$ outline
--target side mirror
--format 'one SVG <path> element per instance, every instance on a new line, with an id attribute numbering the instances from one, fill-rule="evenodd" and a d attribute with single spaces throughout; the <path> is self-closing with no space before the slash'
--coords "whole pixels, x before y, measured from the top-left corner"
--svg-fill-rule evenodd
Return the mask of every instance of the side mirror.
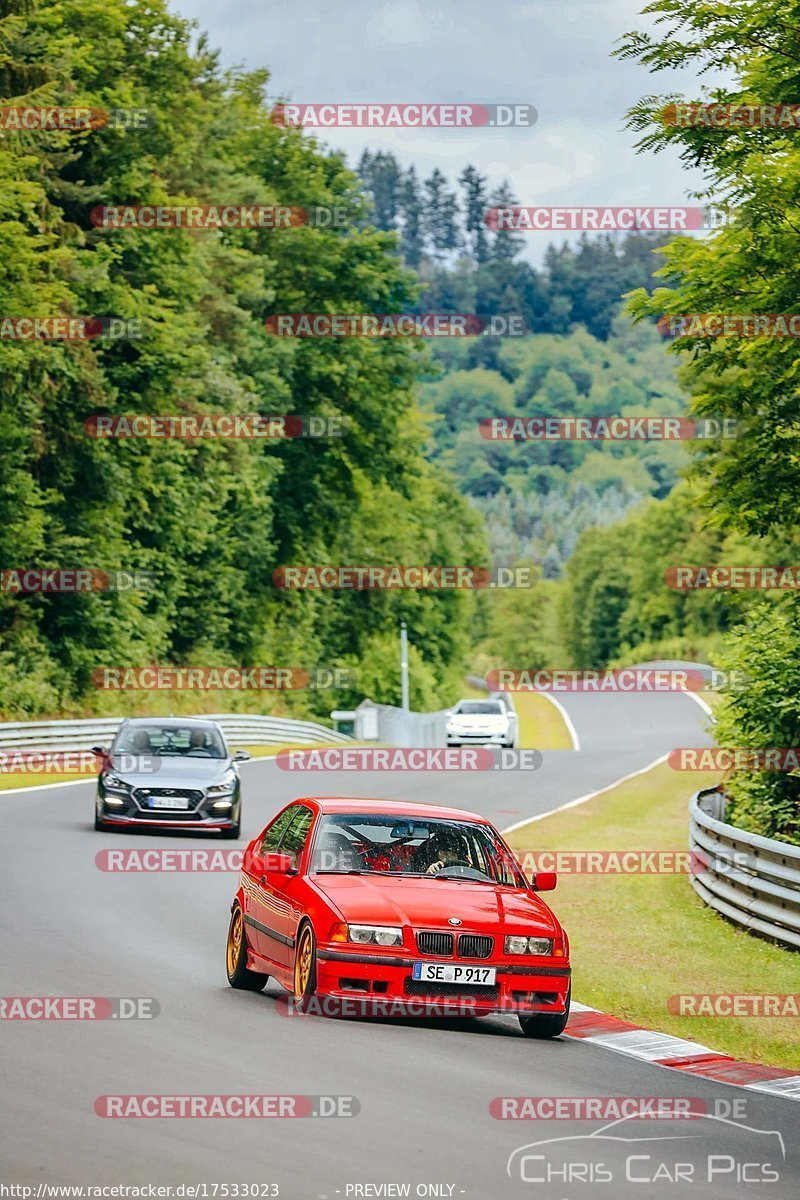
<path id="1" fill-rule="evenodd" d="M 283 874 L 286 875 L 298 873 L 293 855 L 279 852 L 270 852 L 263 856 L 263 865 L 265 873 Z"/>
<path id="2" fill-rule="evenodd" d="M 241 762 L 246 761 L 251 759 L 251 756 L 249 752 L 242 750 L 237 750 L 233 755 L 233 761 L 237 762 Z"/>
<path id="3" fill-rule="evenodd" d="M 94 746 L 90 748 L 90 752 L 100 757 L 105 757 L 109 754 L 108 749 L 101 746 Z"/>
<path id="4" fill-rule="evenodd" d="M 555 889 L 557 884 L 557 873 L 553 871 L 540 871 L 534 873 L 532 877 L 532 884 L 534 889 L 538 891 L 551 891 Z"/>

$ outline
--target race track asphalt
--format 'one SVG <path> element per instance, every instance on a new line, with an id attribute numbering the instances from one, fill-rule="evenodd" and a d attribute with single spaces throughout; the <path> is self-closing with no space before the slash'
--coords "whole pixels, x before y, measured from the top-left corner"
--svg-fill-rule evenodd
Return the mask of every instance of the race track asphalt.
<path id="1" fill-rule="evenodd" d="M 91 827 L 93 783 L 4 796 L 0 992 L 5 996 L 120 996 L 157 998 L 161 1012 L 153 1021 L 2 1021 L 2 1182 L 30 1185 L 203 1185 L 213 1200 L 213 1184 L 274 1184 L 286 1200 L 404 1195 L 452 1196 L 480 1200 L 511 1197 L 727 1197 L 762 1194 L 781 1200 L 800 1195 L 795 1103 L 690 1077 L 567 1038 L 540 1043 L 523 1038 L 513 1016 L 463 1022 L 289 1017 L 273 982 L 262 995 L 234 992 L 225 981 L 224 946 L 235 877 L 225 873 L 109 873 L 98 870 L 94 859 L 100 848 L 210 845 L 212 840 L 95 833 Z M 706 744 L 706 714 L 686 695 L 564 696 L 580 739 L 581 751 L 547 752 L 538 772 L 296 774 L 265 760 L 244 765 L 244 838 L 250 838 L 288 798 L 316 793 L 401 797 L 481 811 L 504 827 L 553 808 L 646 766 L 675 746 Z M 713 1102 L 746 1099 L 745 1121 L 637 1122 L 611 1132 L 637 1141 L 558 1142 L 506 1167 L 513 1151 L 533 1141 L 589 1135 L 598 1123 L 498 1121 L 488 1114 L 494 1096 L 686 1096 Z M 321 1119 L 103 1119 L 93 1111 L 95 1098 L 109 1093 L 352 1095 L 359 1101 L 358 1116 Z M 746 1187 L 738 1178 L 746 1162 L 749 1180 L 767 1159 L 779 1173 L 779 1181 Z M 663 1162 L 655 1187 L 626 1180 L 626 1158 L 638 1156 L 628 1174 L 651 1177 Z M 668 1182 L 679 1161 L 694 1182 Z M 709 1154 L 719 1157 L 711 1183 L 706 1181 Z M 550 1172 L 550 1184 L 524 1181 L 544 1172 Z"/>

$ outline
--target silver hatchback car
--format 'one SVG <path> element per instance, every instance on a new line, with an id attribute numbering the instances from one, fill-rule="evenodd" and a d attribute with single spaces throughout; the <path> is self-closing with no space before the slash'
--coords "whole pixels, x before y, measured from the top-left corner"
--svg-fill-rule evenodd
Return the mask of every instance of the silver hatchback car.
<path id="1" fill-rule="evenodd" d="M 123 721 L 110 748 L 94 747 L 94 752 L 102 756 L 95 807 L 95 830 L 106 830 L 138 827 L 218 833 L 222 838 L 239 838 L 241 822 L 241 786 L 237 764 L 251 757 L 246 751 L 230 751 L 220 727 L 214 721 L 191 718 L 136 718 Z"/>

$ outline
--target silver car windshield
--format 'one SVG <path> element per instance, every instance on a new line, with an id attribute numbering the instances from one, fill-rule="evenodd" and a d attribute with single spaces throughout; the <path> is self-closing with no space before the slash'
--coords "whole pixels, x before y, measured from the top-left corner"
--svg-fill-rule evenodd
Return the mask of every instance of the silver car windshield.
<path id="1" fill-rule="evenodd" d="M 196 726 L 183 726 L 154 723 L 145 725 L 139 724 L 123 728 L 118 735 L 112 747 L 112 755 L 128 754 L 139 756 L 170 757 L 181 757 L 201 759 L 224 759 L 226 754 L 223 742 L 213 725 Z"/>

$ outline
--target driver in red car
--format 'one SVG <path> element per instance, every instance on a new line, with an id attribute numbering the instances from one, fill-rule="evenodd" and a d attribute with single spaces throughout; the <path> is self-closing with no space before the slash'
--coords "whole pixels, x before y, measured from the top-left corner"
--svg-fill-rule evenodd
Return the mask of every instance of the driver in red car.
<path id="1" fill-rule="evenodd" d="M 469 865 L 468 850 L 464 839 L 454 830 L 443 828 L 434 831 L 424 844 L 420 847 L 416 857 L 415 869 L 433 875 L 447 867 L 456 864 Z"/>

